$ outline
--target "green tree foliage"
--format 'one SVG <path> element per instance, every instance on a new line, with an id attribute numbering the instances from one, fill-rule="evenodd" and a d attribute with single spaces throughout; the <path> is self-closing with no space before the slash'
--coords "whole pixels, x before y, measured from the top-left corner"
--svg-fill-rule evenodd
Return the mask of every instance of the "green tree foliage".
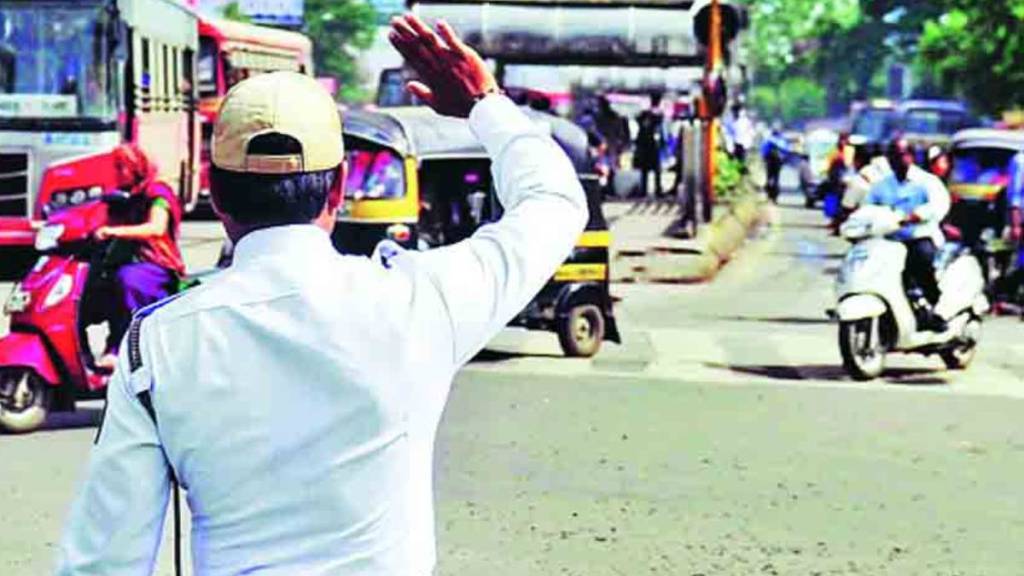
<path id="1" fill-rule="evenodd" d="M 224 7 L 222 15 L 226 19 L 246 23 L 251 23 L 251 18 L 242 12 L 238 2 L 231 2 Z"/>
<path id="2" fill-rule="evenodd" d="M 341 85 L 340 98 L 347 101 L 360 101 L 367 97 L 360 88 L 357 60 L 360 51 L 368 49 L 373 44 L 377 32 L 377 13 L 371 5 L 361 0 L 305 0 L 305 32 L 313 39 L 315 64 L 318 75 L 336 77 Z"/>
<path id="3" fill-rule="evenodd" d="M 755 87 L 751 93 L 751 103 L 754 108 L 759 111 L 763 119 L 771 121 L 777 119 L 787 123 L 792 123 L 803 119 L 821 117 L 826 114 L 826 97 L 825 88 L 818 83 L 808 78 L 800 76 L 794 76 L 783 81 L 778 87 L 763 85 Z"/>
<path id="4" fill-rule="evenodd" d="M 779 88 L 779 97 L 780 111 L 784 121 L 789 122 L 799 119 L 821 117 L 826 114 L 826 98 L 825 89 L 819 83 L 805 77 L 794 77 L 784 81 Z"/>
<path id="5" fill-rule="evenodd" d="M 918 73 L 925 75 L 946 90 L 966 95 L 978 109 L 992 113 L 1016 107 L 1024 107 L 1024 0 L 946 0 L 946 12 L 924 24 L 920 44 Z"/>
<path id="6" fill-rule="evenodd" d="M 829 112 L 841 112 L 850 101 L 882 95 L 885 68 L 893 62 L 911 62 L 915 58 L 918 37 L 925 22 L 942 14 L 942 3 L 932 0 L 748 0 L 753 26 L 753 33 L 750 38 L 750 51 L 755 60 L 755 82 L 759 85 L 780 86 L 785 80 L 800 77 L 824 87 Z M 975 0 L 980 6 L 983 0 Z"/>

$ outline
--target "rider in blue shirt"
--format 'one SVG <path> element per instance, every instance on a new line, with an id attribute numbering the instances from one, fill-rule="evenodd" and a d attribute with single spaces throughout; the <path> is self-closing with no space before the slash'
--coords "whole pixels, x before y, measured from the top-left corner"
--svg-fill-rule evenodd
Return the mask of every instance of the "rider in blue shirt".
<path id="1" fill-rule="evenodd" d="M 946 322 L 933 311 L 941 294 L 936 277 L 934 265 L 937 246 L 943 239 L 939 225 L 949 211 L 950 203 L 949 194 L 941 180 L 914 164 L 915 151 L 906 139 L 897 136 L 890 145 L 886 156 L 893 171 L 872 186 L 865 200 L 867 204 L 886 206 L 904 215 L 903 226 L 892 236 L 906 244 L 908 250 L 905 268 L 905 284 L 919 286 L 930 307 L 923 308 L 920 325 L 925 329 L 940 331 L 945 330 Z"/>

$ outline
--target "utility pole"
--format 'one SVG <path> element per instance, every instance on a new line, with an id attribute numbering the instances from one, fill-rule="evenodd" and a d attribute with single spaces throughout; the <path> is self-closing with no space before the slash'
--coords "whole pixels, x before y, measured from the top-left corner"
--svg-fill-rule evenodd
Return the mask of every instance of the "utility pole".
<path id="1" fill-rule="evenodd" d="M 719 104 L 716 100 L 721 98 L 723 76 L 721 72 L 722 64 L 722 43 L 721 8 L 718 0 L 711 0 L 710 10 L 707 55 L 705 63 L 702 105 L 704 157 L 704 172 L 702 196 L 702 214 L 704 222 L 710 222 L 712 215 L 712 208 L 715 198 L 714 182 L 716 165 L 715 154 L 717 147 Z"/>

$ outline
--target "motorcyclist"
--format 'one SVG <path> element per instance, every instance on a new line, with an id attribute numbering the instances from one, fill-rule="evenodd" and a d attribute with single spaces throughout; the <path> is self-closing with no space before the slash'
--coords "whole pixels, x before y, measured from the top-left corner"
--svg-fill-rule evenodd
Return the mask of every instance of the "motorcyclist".
<path id="1" fill-rule="evenodd" d="M 929 171 L 945 183 L 948 182 L 949 177 L 952 170 L 952 164 L 948 153 L 937 145 L 932 145 L 928 150 L 926 155 Z"/>
<path id="2" fill-rule="evenodd" d="M 941 296 L 934 265 L 937 248 L 943 241 L 940 224 L 950 209 L 950 198 L 949 193 L 942 181 L 914 164 L 915 149 L 903 136 L 897 136 L 889 144 L 886 156 L 891 172 L 878 180 L 872 185 L 865 199 L 865 204 L 886 206 L 904 215 L 902 227 L 892 236 L 903 242 L 908 249 L 903 282 L 908 287 L 915 286 L 921 289 L 926 303 L 921 303 L 919 318 L 920 327 L 927 330 L 942 331 L 946 329 L 946 321 L 934 312 L 934 307 Z"/>
<path id="3" fill-rule="evenodd" d="M 112 293 L 105 303 L 108 308 L 109 332 L 105 354 L 95 362 L 98 368 L 112 370 L 117 360 L 117 348 L 130 322 L 135 310 L 165 298 L 174 292 L 185 268 L 177 243 L 182 213 L 177 196 L 170 186 L 158 179 L 155 166 L 136 145 L 121 145 L 113 152 L 118 188 L 129 193 L 129 198 L 123 206 L 111 206 L 110 225 L 101 227 L 93 234 L 98 241 L 113 240 L 116 247 L 112 246 L 108 254 L 127 254 L 123 258 L 116 256 L 105 263 L 106 272 L 114 279 Z"/>
<path id="4" fill-rule="evenodd" d="M 831 154 L 828 160 L 827 178 L 825 184 L 826 212 L 830 219 L 830 228 L 834 235 L 838 234 L 839 227 L 845 219 L 846 214 L 842 206 L 842 200 L 844 196 L 847 181 L 855 175 L 855 150 L 849 140 L 850 136 L 848 132 L 841 132 L 838 138 L 836 148 Z"/>

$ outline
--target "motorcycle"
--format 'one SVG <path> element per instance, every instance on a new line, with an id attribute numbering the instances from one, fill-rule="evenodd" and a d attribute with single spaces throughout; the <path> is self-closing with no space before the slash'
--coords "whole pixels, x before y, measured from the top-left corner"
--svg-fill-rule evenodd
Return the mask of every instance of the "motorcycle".
<path id="1" fill-rule="evenodd" d="M 844 368 L 850 376 L 858 380 L 872 380 L 884 371 L 886 354 L 892 352 L 918 353 L 927 355 L 938 354 L 949 369 L 965 369 L 974 358 L 981 335 L 982 317 L 989 309 L 981 267 L 968 248 L 953 242 L 944 243 L 937 258 L 936 269 L 941 296 L 933 311 L 947 321 L 947 328 L 941 332 L 923 330 L 918 326 L 927 305 L 917 288 L 905 286 L 903 278 L 907 249 L 902 242 L 887 238 L 902 227 L 902 214 L 885 207 L 865 206 L 853 213 L 840 229 L 841 236 L 853 243 L 841 266 L 836 283 L 838 304 L 835 314 L 839 322 L 839 342 Z"/>
<path id="2" fill-rule="evenodd" d="M 103 307 L 91 305 L 89 298 L 105 280 L 102 264 L 115 249 L 115 242 L 94 240 L 93 232 L 108 222 L 108 209 L 128 199 L 127 193 L 119 192 L 104 195 L 97 189 L 90 197 L 80 199 L 74 205 L 49 216 L 36 234 L 35 247 L 41 256 L 22 281 L 15 285 L 4 306 L 4 313 L 11 316 L 10 333 L 0 340 L 0 428 L 13 432 L 28 432 L 41 426 L 50 410 L 74 411 L 76 398 L 103 398 L 109 375 L 96 367 L 94 353 L 89 346 L 86 328 L 103 320 L 99 316 Z"/>

